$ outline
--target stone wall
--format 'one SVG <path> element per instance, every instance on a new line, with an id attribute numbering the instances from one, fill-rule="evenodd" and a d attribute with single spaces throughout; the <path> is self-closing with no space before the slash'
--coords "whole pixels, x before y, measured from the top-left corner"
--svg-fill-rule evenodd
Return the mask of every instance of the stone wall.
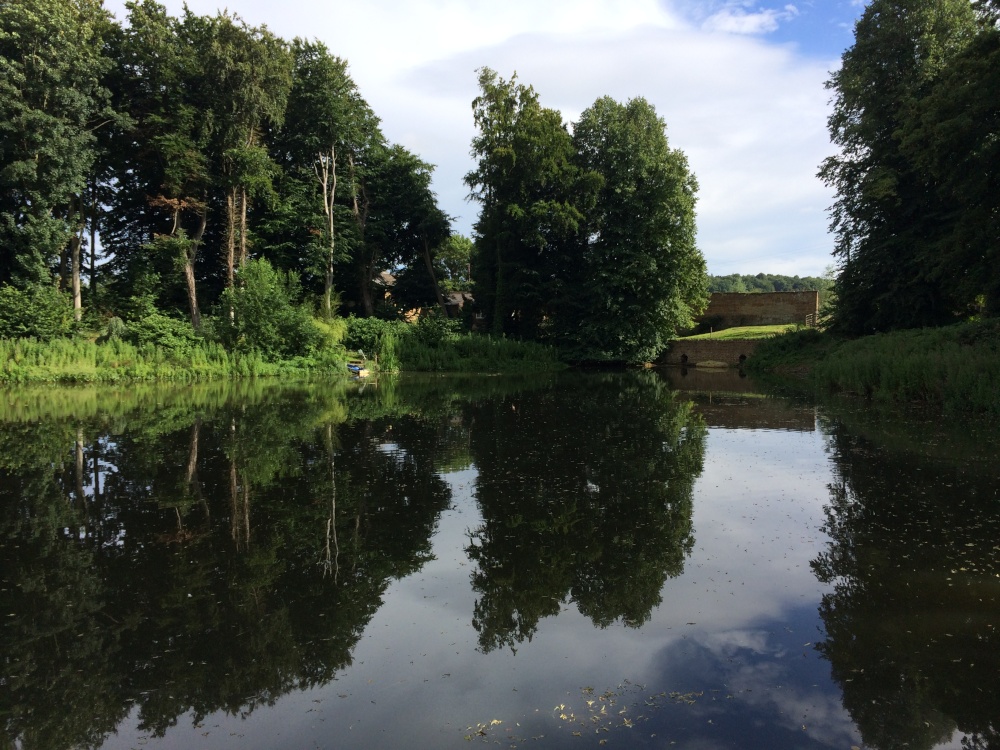
<path id="1" fill-rule="evenodd" d="M 815 316 L 819 310 L 819 291 L 801 291 L 795 292 L 750 293 L 712 293 L 708 307 L 700 319 L 703 324 L 718 329 L 753 325 L 806 324 L 808 315 Z"/>
<path id="2" fill-rule="evenodd" d="M 693 366 L 701 362 L 722 362 L 730 366 L 738 366 L 753 354 L 760 340 L 728 340 L 680 339 L 671 342 L 668 351 L 658 359 L 660 364 Z"/>

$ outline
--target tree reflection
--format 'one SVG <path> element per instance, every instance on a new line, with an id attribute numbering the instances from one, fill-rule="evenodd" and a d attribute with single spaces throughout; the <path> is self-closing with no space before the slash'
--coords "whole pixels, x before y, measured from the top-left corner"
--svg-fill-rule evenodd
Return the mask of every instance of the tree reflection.
<path id="1" fill-rule="evenodd" d="M 541 619 L 558 613 L 562 604 L 570 600 L 597 625 L 603 628 L 617 621 L 636 628 L 648 619 L 666 579 L 680 574 L 692 546 L 692 485 L 702 470 L 705 427 L 688 402 L 678 401 L 661 380 L 648 373 L 565 378 L 554 387 L 541 391 L 490 399 L 468 407 L 467 420 L 473 425 L 471 449 L 478 472 L 476 495 L 484 523 L 471 534 L 467 555 L 478 564 L 471 581 L 478 595 L 473 621 L 482 651 L 515 645 L 533 636 Z"/>
<path id="2" fill-rule="evenodd" d="M 993 687 L 1000 672 L 1000 609 L 996 541 L 1000 536 L 996 490 L 1000 482 L 995 463 L 930 455 L 885 447 L 885 441 L 860 436 L 836 422 L 826 427 L 836 471 L 825 529 L 832 541 L 812 565 L 819 579 L 833 586 L 820 605 L 828 637 L 818 648 L 831 663 L 833 675 L 843 689 L 844 702 L 868 746 L 875 748 L 930 748 L 949 739 L 956 730 L 964 733 L 963 748 L 998 747 L 1000 696 Z M 926 453 L 940 438 L 928 430 L 923 435 L 922 452 Z"/>
<path id="3" fill-rule="evenodd" d="M 323 684 L 351 663 L 351 653 L 393 579 L 416 571 L 429 556 L 431 533 L 451 494 L 437 472 L 434 445 L 457 438 L 443 416 L 354 419 L 351 409 L 370 410 L 373 399 L 349 396 L 332 384 L 269 389 L 258 385 L 136 392 L 136 398 L 55 391 L 52 401 L 25 399 L 0 425 L 0 535 L 3 674 L 0 678 L 1 746 L 29 749 L 95 746 L 135 709 L 142 729 L 159 735 L 189 712 L 197 723 L 215 710 L 244 715 L 292 690 Z M 331 575 L 331 539 L 336 538 L 336 575 Z"/>

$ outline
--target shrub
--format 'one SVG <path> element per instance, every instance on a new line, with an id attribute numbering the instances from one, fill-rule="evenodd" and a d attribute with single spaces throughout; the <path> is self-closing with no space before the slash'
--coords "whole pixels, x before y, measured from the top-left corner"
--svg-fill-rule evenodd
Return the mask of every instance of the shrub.
<path id="1" fill-rule="evenodd" d="M 225 345 L 233 351 L 246 353 L 257 350 L 266 362 L 297 355 L 311 355 L 320 346 L 323 334 L 306 309 L 293 303 L 299 296 L 299 280 L 294 273 L 279 273 L 264 259 L 247 261 L 238 272 L 237 285 L 224 291 L 222 299 L 222 314 L 217 325 L 218 334 Z"/>
<path id="2" fill-rule="evenodd" d="M 201 341 L 201 337 L 195 332 L 189 322 L 170 317 L 158 311 L 153 310 L 137 320 L 127 324 L 123 338 L 139 346 L 157 346 L 175 353 L 182 354 L 188 353 Z M 112 338 L 112 324 L 109 320 L 108 331 L 108 339 Z"/>
<path id="3" fill-rule="evenodd" d="M 32 286 L 22 290 L 10 285 L 5 284 L 0 287 L 0 338 L 18 338 L 33 337 L 40 340 L 47 340 L 66 335 L 72 330 L 73 318 L 70 300 L 54 286 L 44 285 Z"/>

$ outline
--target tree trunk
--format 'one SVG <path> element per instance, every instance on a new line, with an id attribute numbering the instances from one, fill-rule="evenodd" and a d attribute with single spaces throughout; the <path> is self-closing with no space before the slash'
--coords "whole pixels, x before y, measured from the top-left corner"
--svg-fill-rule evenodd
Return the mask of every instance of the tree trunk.
<path id="1" fill-rule="evenodd" d="M 327 220 L 327 227 L 329 246 L 324 284 L 323 312 L 326 318 L 332 318 L 332 304 L 333 281 L 335 258 L 335 224 L 334 209 L 337 180 L 336 169 L 336 152 L 335 145 L 331 145 L 329 155 L 320 153 L 314 167 L 314 171 L 321 185 L 324 199 L 324 210 Z"/>
<path id="2" fill-rule="evenodd" d="M 246 188 L 241 185 L 239 198 L 240 208 L 240 224 L 239 229 L 240 245 L 239 260 L 238 267 L 242 268 L 245 264 L 247 260 L 247 197 Z"/>
<path id="3" fill-rule="evenodd" d="M 423 258 L 427 269 L 430 276 L 433 287 L 439 305 L 446 318 L 450 317 L 448 309 L 433 268 L 433 264 L 426 239 L 427 238 L 423 238 Z"/>
<path id="4" fill-rule="evenodd" d="M 92 309 L 96 306 L 98 297 L 96 274 L 96 245 L 97 223 L 98 210 L 96 189 L 92 189 L 91 194 L 91 202 L 89 222 L 90 237 L 89 254 L 89 274 L 90 296 L 90 305 Z"/>
<path id="5" fill-rule="evenodd" d="M 201 319 L 198 303 L 194 267 L 200 246 L 207 224 L 207 208 L 201 207 L 199 214 L 199 225 L 194 237 L 190 238 L 190 245 L 185 249 L 184 264 L 184 274 L 192 326 L 196 330 L 200 329 Z"/>
<path id="6" fill-rule="evenodd" d="M 231 289 L 234 285 L 235 279 L 234 275 L 236 248 L 236 224 L 235 207 L 237 189 L 234 187 L 228 192 L 226 209 L 227 215 L 226 246 L 227 255 L 226 256 L 227 286 Z"/>
<path id="7" fill-rule="evenodd" d="M 70 246 L 71 280 L 74 316 L 74 320 L 80 321 L 82 317 L 81 261 L 81 249 L 82 242 L 81 229 L 71 238 Z"/>
<path id="8" fill-rule="evenodd" d="M 348 161 L 352 200 L 352 213 L 359 232 L 359 239 L 362 247 L 361 254 L 361 263 L 360 294 L 365 315 L 371 317 L 374 313 L 374 308 L 371 289 L 376 258 L 372 256 L 368 260 L 364 260 L 367 256 L 365 246 L 365 231 L 370 205 L 364 185 L 359 186 L 355 170 L 353 155 L 348 153 Z"/>

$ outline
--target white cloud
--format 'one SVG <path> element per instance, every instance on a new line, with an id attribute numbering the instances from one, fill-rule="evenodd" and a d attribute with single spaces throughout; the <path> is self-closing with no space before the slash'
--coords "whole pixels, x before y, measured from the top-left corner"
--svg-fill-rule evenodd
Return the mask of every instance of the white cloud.
<path id="1" fill-rule="evenodd" d="M 747 3 L 743 3 L 739 5 L 730 5 L 710 16 L 703 24 L 703 29 L 708 31 L 738 34 L 762 34 L 777 30 L 780 22 L 790 20 L 798 15 L 798 9 L 793 5 L 786 5 L 782 10 L 770 9 L 765 9 L 753 12 L 748 12 L 744 9 Z"/>
<path id="2" fill-rule="evenodd" d="M 706 19 L 694 16 L 683 0 L 514 0 L 501 4 L 486 0 L 430 0 L 345 3 L 306 0 L 277 7 L 269 0 L 229 0 L 228 7 L 252 24 L 264 24 L 283 37 L 317 37 L 349 62 L 353 78 L 382 121 L 385 134 L 437 166 L 434 185 L 446 212 L 458 218 L 456 229 L 469 233 L 477 208 L 465 201 L 464 174 L 472 167 L 469 151 L 473 128 L 470 103 L 476 94 L 476 69 L 487 64 L 506 78 L 516 70 L 520 80 L 537 88 L 543 104 L 560 110 L 569 121 L 602 94 L 621 100 L 644 95 L 666 121 L 672 146 L 684 150 L 700 183 L 699 240 L 712 273 L 769 271 L 818 275 L 830 262 L 825 210 L 833 198 L 814 176 L 819 162 L 830 152 L 825 126 L 828 94 L 822 85 L 835 61 L 809 59 L 790 45 L 774 45 L 758 34 L 795 14 L 794 5 L 780 10 L 757 10 L 755 5 L 727 3 Z M 188 0 L 194 13 L 214 13 L 219 0 Z M 165 0 L 170 13 L 181 13 L 182 0 Z"/>

